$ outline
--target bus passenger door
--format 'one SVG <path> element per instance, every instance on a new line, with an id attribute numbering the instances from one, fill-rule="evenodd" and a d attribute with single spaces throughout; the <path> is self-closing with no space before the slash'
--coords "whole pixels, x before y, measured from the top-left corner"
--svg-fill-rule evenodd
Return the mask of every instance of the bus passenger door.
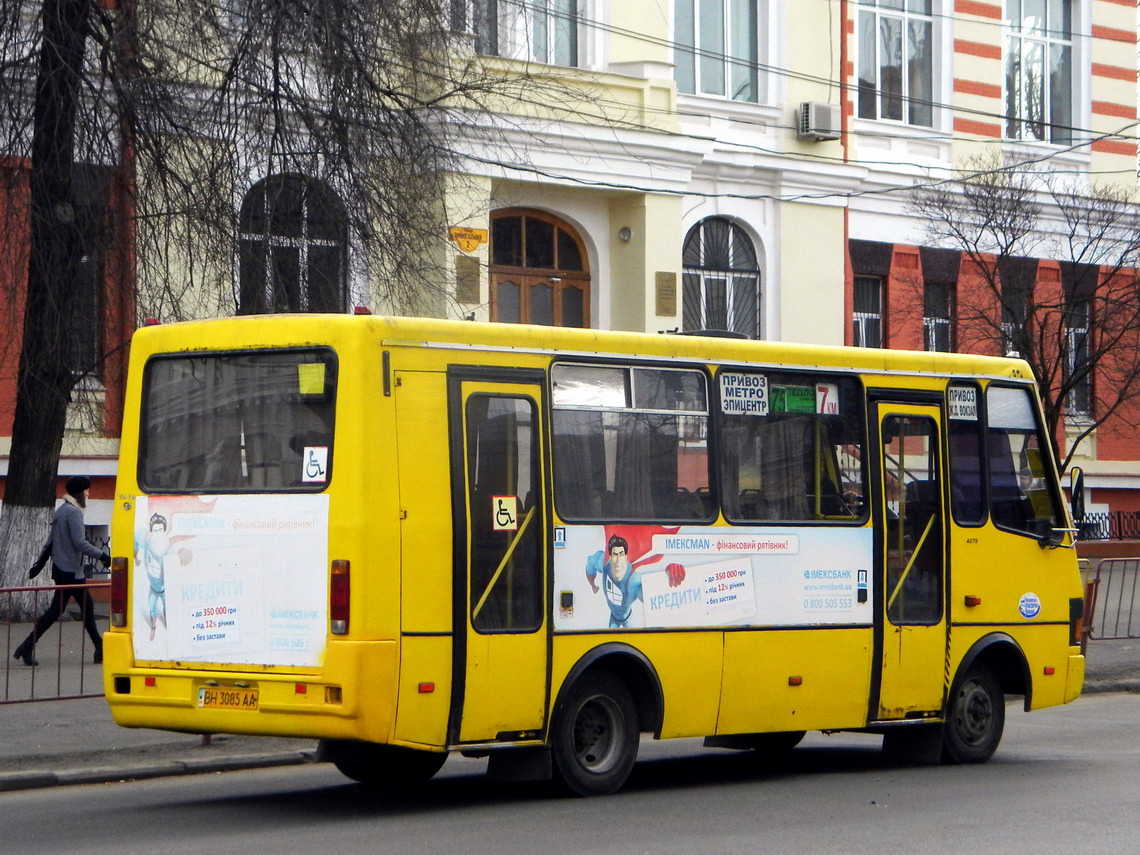
<path id="1" fill-rule="evenodd" d="M 466 531 L 456 539 L 455 676 L 450 727 L 452 742 L 525 741 L 540 738 L 545 721 L 548 678 L 546 616 L 547 589 L 546 518 L 541 382 L 491 382 L 452 378 L 451 391 L 453 473 L 456 480 L 453 504 L 456 520 Z"/>
<path id="2" fill-rule="evenodd" d="M 879 492 L 876 531 L 880 601 L 875 614 L 881 640 L 881 677 L 877 707 L 872 701 L 871 715 L 883 721 L 936 715 L 942 708 L 944 690 L 947 625 L 945 602 L 945 520 L 941 460 L 941 412 L 937 406 L 878 403 L 879 446 L 877 455 Z"/>

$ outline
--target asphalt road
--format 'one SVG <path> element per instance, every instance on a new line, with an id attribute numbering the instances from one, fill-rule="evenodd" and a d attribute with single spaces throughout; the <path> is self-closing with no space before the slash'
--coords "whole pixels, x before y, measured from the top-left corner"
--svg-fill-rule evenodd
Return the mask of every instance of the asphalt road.
<path id="1" fill-rule="evenodd" d="M 427 789 L 386 802 L 323 764 L 0 794 L 3 850 L 22 855 L 200 853 L 462 853 L 468 855 L 591 853 L 877 853 L 1132 853 L 1140 839 L 1140 695 L 1108 694 L 1081 698 L 1076 704 L 1026 715 L 1010 707 L 1005 740 L 991 763 L 976 767 L 909 766 L 886 762 L 873 736 L 812 734 L 781 766 L 758 766 L 749 755 L 701 749 L 699 741 L 643 742 L 642 758 L 625 790 L 614 796 L 585 800 L 556 797 L 543 787 L 489 783 L 483 776 L 484 762 L 453 757 Z"/>

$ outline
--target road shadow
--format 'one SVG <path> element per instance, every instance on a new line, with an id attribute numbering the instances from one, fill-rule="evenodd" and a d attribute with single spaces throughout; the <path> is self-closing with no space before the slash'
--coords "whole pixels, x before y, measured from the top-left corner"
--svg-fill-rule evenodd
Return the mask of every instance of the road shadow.
<path id="1" fill-rule="evenodd" d="M 364 818 L 420 816 L 478 808 L 490 805 L 517 806 L 535 802 L 563 801 L 576 809 L 587 801 L 566 795 L 552 782 L 516 784 L 491 780 L 484 773 L 486 762 L 450 761 L 441 776 L 419 787 L 404 786 L 395 792 L 385 792 L 355 783 L 300 783 L 303 789 L 191 800 L 179 803 L 177 808 L 194 811 L 207 808 L 214 823 L 231 816 L 236 823 L 255 812 L 262 821 L 277 816 L 288 822 L 335 822 Z M 904 772 L 922 768 L 922 764 L 907 763 L 884 754 L 874 739 L 864 745 L 802 746 L 778 758 L 765 758 L 754 753 L 696 749 L 694 754 L 640 759 L 623 789 L 614 798 L 670 791 L 707 789 L 751 783 L 761 787 L 779 785 L 791 779 L 831 775 L 856 775 L 888 771 Z"/>

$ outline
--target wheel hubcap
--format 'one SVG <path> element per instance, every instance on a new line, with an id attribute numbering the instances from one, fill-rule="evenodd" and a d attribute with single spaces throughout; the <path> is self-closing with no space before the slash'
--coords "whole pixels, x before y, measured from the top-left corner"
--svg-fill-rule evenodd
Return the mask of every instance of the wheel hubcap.
<path id="1" fill-rule="evenodd" d="M 618 755 L 621 726 L 621 714 L 613 700 L 603 696 L 589 698 L 581 705 L 575 718 L 573 736 L 575 757 L 582 767 L 594 773 L 606 773 L 613 765 Z"/>
<path id="2" fill-rule="evenodd" d="M 956 724 L 961 738 L 969 745 L 976 746 L 986 739 L 992 727 L 994 716 L 993 701 L 988 691 L 976 681 L 970 680 L 960 689 L 956 709 Z"/>

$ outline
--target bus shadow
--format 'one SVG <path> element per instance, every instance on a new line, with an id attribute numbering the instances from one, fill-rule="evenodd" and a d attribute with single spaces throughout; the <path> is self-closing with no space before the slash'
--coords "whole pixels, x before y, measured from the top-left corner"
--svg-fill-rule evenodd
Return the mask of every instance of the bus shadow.
<path id="1" fill-rule="evenodd" d="M 582 801 L 566 795 L 552 782 L 511 783 L 491 780 L 483 773 L 482 764 L 471 766 L 470 772 L 444 774 L 424 785 L 389 792 L 354 783 L 311 786 L 295 791 L 229 797 L 223 800 L 203 799 L 182 805 L 193 810 L 207 805 L 223 814 L 233 810 L 236 817 L 251 811 L 263 817 L 279 815 L 289 823 L 430 814 L 493 805 L 519 805 L 538 802 L 563 801 L 573 805 Z M 861 746 L 801 747 L 782 757 L 767 759 L 750 752 L 703 751 L 699 753 L 640 760 L 617 797 L 674 790 L 701 789 L 750 783 L 760 786 L 779 783 L 793 778 L 922 768 L 921 764 L 908 763 L 885 755 L 876 745 Z"/>

